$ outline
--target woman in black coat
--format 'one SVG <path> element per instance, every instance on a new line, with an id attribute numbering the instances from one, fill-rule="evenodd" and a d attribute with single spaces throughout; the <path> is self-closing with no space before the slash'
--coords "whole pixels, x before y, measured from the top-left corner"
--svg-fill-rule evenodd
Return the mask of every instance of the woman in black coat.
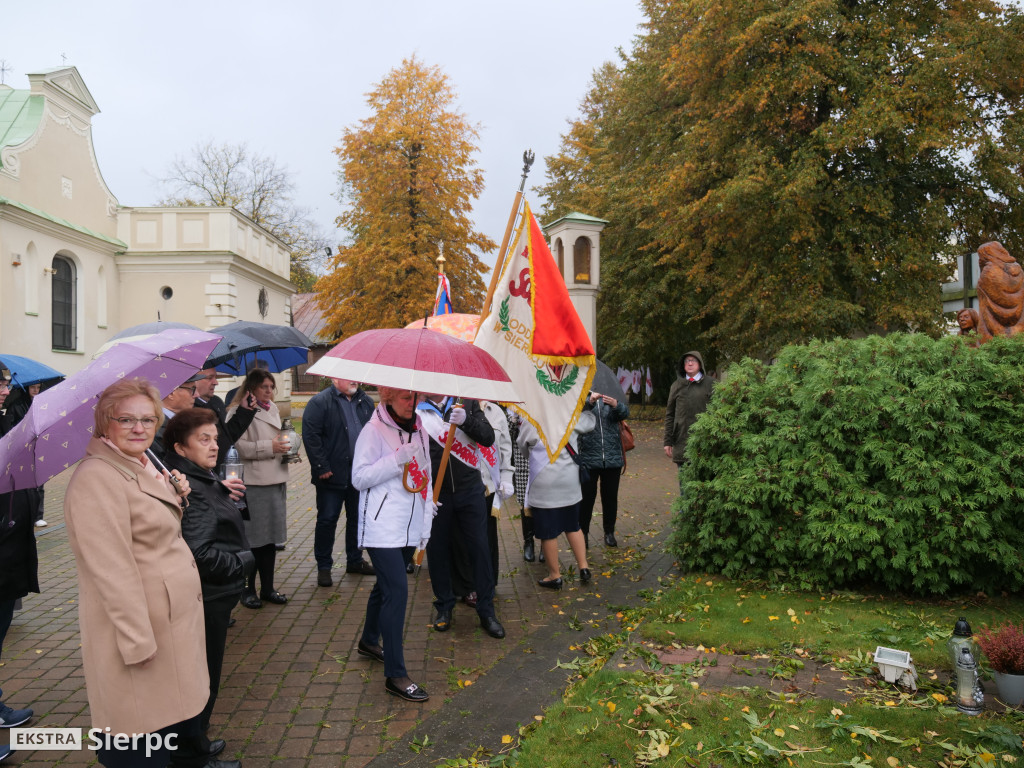
<path id="1" fill-rule="evenodd" d="M 207 659 L 210 678 L 210 698 L 200 717 L 200 725 L 204 734 L 209 728 L 211 716 L 218 693 L 230 614 L 239 601 L 246 577 L 252 571 L 255 561 L 245 536 L 242 514 L 231 498 L 231 492 L 212 471 L 217 465 L 218 443 L 217 415 L 213 410 L 194 408 L 182 411 L 170 420 L 163 435 L 167 466 L 180 471 L 188 479 L 191 491 L 182 519 L 182 535 L 195 557 L 203 592 Z M 224 741 L 218 740 L 211 744 L 204 735 L 200 749 L 213 756 L 224 748 Z"/>
<path id="2" fill-rule="evenodd" d="M 32 515 L 33 511 L 38 503 L 38 493 L 35 488 L 0 494 L 0 656 L 2 656 L 3 642 L 13 618 L 14 608 L 18 600 L 31 592 L 39 593 L 37 573 L 37 554 Z M 7 728 L 20 725 L 34 716 L 32 709 L 14 709 L 4 704 L 0 690 L 0 727 Z M 9 391 L 7 380 L 0 373 L 0 405 L 2 405 Z M 12 752 L 9 746 L 0 744 L 0 761 Z M 0 435 L 5 433 L 0 424 Z"/>

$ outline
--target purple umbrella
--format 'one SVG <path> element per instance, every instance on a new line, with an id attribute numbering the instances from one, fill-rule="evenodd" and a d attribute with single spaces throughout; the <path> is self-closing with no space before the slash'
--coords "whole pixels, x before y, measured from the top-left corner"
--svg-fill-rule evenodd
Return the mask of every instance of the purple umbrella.
<path id="1" fill-rule="evenodd" d="M 164 331 L 147 338 L 118 344 L 99 356 L 88 365 L 59 384 L 35 397 L 31 408 L 21 422 L 0 440 L 0 488 L 6 491 L 38 487 L 82 458 L 94 430 L 94 413 L 99 397 L 108 386 L 123 378 L 145 378 L 155 386 L 163 398 L 200 369 L 221 337 L 196 330 L 176 329 Z"/>

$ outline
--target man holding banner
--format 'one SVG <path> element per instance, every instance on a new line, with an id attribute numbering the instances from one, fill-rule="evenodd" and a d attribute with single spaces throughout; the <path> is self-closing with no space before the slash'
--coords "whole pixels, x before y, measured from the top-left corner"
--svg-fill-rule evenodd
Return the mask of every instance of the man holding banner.
<path id="1" fill-rule="evenodd" d="M 439 509 L 434 520 L 426 553 L 437 614 L 433 626 L 436 631 L 446 631 L 451 627 L 456 599 L 452 586 L 451 549 L 452 530 L 456 525 L 461 530 L 472 563 L 474 584 L 477 595 L 476 609 L 483 629 L 494 638 L 505 638 L 505 630 L 495 616 L 494 605 L 495 582 L 491 567 L 486 525 L 489 512 L 485 504 L 485 491 L 481 476 L 481 465 L 496 465 L 495 433 L 478 403 L 472 400 L 460 405 L 445 397 L 429 394 L 417 408 L 425 432 L 429 435 L 431 460 L 436 483 L 440 490 L 438 498 Z M 443 478 L 437 476 L 449 429 L 456 429 L 449 459 Z"/>

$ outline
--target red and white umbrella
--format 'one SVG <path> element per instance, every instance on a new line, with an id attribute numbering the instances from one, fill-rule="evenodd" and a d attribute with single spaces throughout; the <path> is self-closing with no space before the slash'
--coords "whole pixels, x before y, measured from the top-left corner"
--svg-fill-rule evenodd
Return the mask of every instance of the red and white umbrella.
<path id="1" fill-rule="evenodd" d="M 469 399 L 482 399 L 500 402 L 521 402 L 509 378 L 499 363 L 487 352 L 459 339 L 420 327 L 413 329 L 382 329 L 363 331 L 340 343 L 308 369 L 307 373 L 377 385 Z"/>

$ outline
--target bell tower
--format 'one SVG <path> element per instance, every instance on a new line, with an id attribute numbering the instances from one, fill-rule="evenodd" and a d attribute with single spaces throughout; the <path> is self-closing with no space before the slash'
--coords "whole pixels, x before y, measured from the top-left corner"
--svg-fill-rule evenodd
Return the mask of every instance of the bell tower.
<path id="1" fill-rule="evenodd" d="M 600 281 L 600 235 L 608 221 L 577 212 L 572 212 L 547 225 L 543 229 L 549 240 L 549 247 L 557 263 L 572 302 L 596 350 L 597 345 L 596 330 L 596 304 Z"/>

